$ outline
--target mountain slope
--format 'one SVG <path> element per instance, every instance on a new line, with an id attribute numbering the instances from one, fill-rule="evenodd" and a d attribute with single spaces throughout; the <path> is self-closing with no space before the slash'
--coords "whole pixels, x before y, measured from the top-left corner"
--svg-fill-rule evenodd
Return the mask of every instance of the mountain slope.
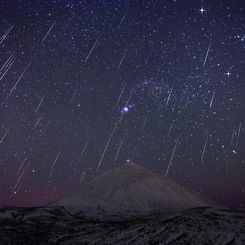
<path id="1" fill-rule="evenodd" d="M 92 220 L 85 219 L 80 216 L 71 216 L 63 207 L 23 208 L 14 208 L 0 207 L 0 245 L 8 244 L 23 245 L 43 244 L 47 245 L 52 244 L 64 244 L 68 245 L 89 244 L 103 244 L 112 245 L 117 244 L 121 245 L 125 244 L 195 244 L 199 245 L 206 244 L 245 244 L 245 209 L 207 208 L 196 208 L 176 213 L 168 216 L 164 215 L 155 215 L 128 221 L 120 222 L 96 222 Z"/>
<path id="2" fill-rule="evenodd" d="M 70 211 L 76 213 L 80 212 L 88 216 L 92 216 L 97 218 L 110 217 L 128 217 L 148 214 L 160 212 L 163 213 L 169 213 L 191 208 L 196 207 L 210 206 L 196 194 L 179 185 L 167 178 L 151 172 L 133 163 L 129 163 L 122 166 L 122 167 L 110 170 L 100 176 L 87 184 L 81 186 L 72 194 L 50 205 L 55 206 L 63 206 Z"/>

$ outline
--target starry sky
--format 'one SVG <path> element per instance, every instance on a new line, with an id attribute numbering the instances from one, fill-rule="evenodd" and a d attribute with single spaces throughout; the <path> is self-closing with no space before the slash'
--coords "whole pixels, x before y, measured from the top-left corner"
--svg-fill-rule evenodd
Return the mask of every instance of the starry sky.
<path id="1" fill-rule="evenodd" d="M 245 2 L 241 0 L 217 1 L 210 0 L 114 1 L 93 1 L 77 0 L 72 1 L 50 0 L 44 1 L 14 0 L 0 2 L 0 187 L 0 205 L 13 205 L 26 206 L 41 205 L 60 198 L 108 169 L 133 161 L 151 170 L 174 179 L 178 183 L 206 196 L 221 204 L 231 207 L 245 207 L 245 144 L 244 129 L 245 103 L 244 98 L 245 82 Z"/>

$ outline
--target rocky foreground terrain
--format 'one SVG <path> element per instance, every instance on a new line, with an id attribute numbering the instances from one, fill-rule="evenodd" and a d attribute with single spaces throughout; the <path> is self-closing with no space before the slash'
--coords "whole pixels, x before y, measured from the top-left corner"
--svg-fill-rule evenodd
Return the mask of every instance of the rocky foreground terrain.
<path id="1" fill-rule="evenodd" d="M 106 222 L 91 220 L 81 216 L 75 216 L 67 212 L 65 208 L 59 207 L 27 208 L 18 208 L 0 207 L 0 244 L 18 245 L 53 244 L 71 244 L 69 245 L 81 244 L 163 244 L 245 244 L 245 210 L 240 209 L 236 210 L 221 208 L 195 208 L 169 215 L 154 215 L 143 218 L 118 222 Z"/>

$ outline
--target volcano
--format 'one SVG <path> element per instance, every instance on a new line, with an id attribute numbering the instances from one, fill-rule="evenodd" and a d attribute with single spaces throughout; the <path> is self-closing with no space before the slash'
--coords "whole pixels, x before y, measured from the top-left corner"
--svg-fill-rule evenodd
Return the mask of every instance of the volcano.
<path id="1" fill-rule="evenodd" d="M 70 195 L 65 197 L 58 201 L 49 205 L 53 206 L 61 206 L 70 212 L 91 217 L 100 219 L 127 218 L 135 217 L 157 213 L 172 213 L 196 207 L 205 207 L 210 206 L 210 203 L 206 201 L 197 194 L 184 187 L 179 185 L 172 180 L 152 172 L 132 162 L 131 162 L 119 167 L 108 171 L 86 184 L 81 185 L 79 188 Z"/>
<path id="2" fill-rule="evenodd" d="M 28 245 L 37 244 L 64 244 L 68 245 L 81 244 L 143 244 L 245 244 L 245 209 L 231 209 L 220 207 L 206 207 L 211 205 L 197 194 L 179 185 L 170 179 L 151 172 L 135 164 L 130 163 L 106 172 L 88 183 L 82 185 L 70 195 L 47 206 L 32 208 L 8 207 L 0 207 L 0 244 L 24 244 Z"/>

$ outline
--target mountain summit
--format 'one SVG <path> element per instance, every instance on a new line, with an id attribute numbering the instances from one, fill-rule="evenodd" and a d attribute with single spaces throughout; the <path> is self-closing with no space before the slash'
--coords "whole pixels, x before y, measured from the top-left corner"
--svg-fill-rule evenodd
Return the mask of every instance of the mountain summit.
<path id="1" fill-rule="evenodd" d="M 206 202 L 199 197 L 196 193 L 192 192 L 176 183 L 168 178 L 152 172 L 132 162 L 108 171 L 86 184 L 82 185 L 72 194 L 50 205 L 55 206 L 62 206 L 75 213 L 80 213 L 85 215 L 99 218 L 100 217 L 127 217 L 157 213 L 170 213 L 196 207 L 210 206 Z"/>

